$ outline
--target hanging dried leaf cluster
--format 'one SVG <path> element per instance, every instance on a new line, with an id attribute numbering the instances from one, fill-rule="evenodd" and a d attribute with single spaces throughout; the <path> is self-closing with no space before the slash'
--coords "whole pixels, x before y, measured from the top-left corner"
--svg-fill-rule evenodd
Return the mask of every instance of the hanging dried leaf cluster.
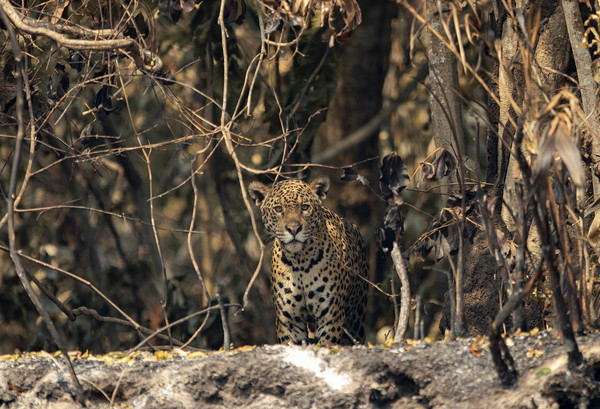
<path id="1" fill-rule="evenodd" d="M 342 42 L 362 21 L 362 15 L 361 10 L 356 0 L 263 0 L 265 7 L 268 11 L 267 16 L 268 25 L 271 27 L 280 27 L 279 21 L 289 21 L 292 25 L 301 26 L 306 26 L 309 18 L 315 14 L 320 13 L 322 27 L 327 25 L 332 33 L 332 37 Z"/>

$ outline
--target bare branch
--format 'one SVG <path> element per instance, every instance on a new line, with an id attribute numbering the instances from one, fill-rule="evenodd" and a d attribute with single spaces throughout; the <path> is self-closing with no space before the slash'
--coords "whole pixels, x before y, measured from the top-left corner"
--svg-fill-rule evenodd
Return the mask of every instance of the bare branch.
<path id="1" fill-rule="evenodd" d="M 228 56 L 226 39 L 227 35 L 224 19 L 225 0 L 221 1 L 218 21 L 221 31 L 221 39 L 224 62 L 223 83 L 223 97 L 220 128 L 227 150 L 235 164 L 240 187 L 241 194 L 247 210 L 250 217 L 255 237 L 259 244 L 260 254 L 259 261 L 255 270 L 244 293 L 243 302 L 245 308 L 248 304 L 248 298 L 249 292 L 261 269 L 265 253 L 265 246 L 260 237 L 257 224 L 244 181 L 241 165 L 232 142 L 230 128 L 231 124 L 226 124 L 226 118 L 228 90 Z"/>
<path id="2" fill-rule="evenodd" d="M 407 330 L 410 316 L 411 307 L 410 286 L 406 264 L 401 253 L 398 245 L 396 241 L 394 241 L 391 254 L 394 266 L 401 282 L 401 300 L 400 313 L 398 317 L 398 323 L 394 337 L 394 342 L 400 342 L 404 339 L 406 331 Z"/>
<path id="3" fill-rule="evenodd" d="M 317 164 L 323 164 L 328 162 L 338 155 L 351 149 L 357 146 L 369 138 L 394 111 L 403 103 L 407 101 L 409 96 L 414 89 L 426 78 L 428 71 L 427 65 L 422 65 L 418 70 L 414 78 L 401 90 L 397 99 L 395 99 L 391 105 L 383 109 L 360 128 L 353 132 L 347 136 L 334 146 L 314 155 L 313 162 Z"/>
<path id="4" fill-rule="evenodd" d="M 133 51 L 135 54 L 135 59 L 138 66 L 150 72 L 159 72 L 162 68 L 162 62 L 157 55 L 148 50 L 142 49 L 138 43 L 132 39 L 121 38 L 107 39 L 96 39 L 101 34 L 106 35 L 105 30 L 99 31 L 85 30 L 69 28 L 63 25 L 57 24 L 44 24 L 36 23 L 31 19 L 24 16 L 14 9 L 9 0 L 0 0 L 0 8 L 2 8 L 12 23 L 20 30 L 29 34 L 45 36 L 70 49 L 83 50 L 103 50 L 126 49 Z M 69 38 L 60 32 L 66 32 L 82 36 L 96 38 L 92 40 L 88 39 Z M 114 32 L 109 34 L 114 36 Z"/>
<path id="5" fill-rule="evenodd" d="M 3 23 L 7 27 L 12 47 L 14 58 L 17 66 L 15 75 L 16 79 L 17 104 L 17 135 L 11 172 L 9 189 L 7 199 L 8 232 L 10 255 L 15 267 L 16 272 L 23 286 L 38 312 L 41 316 L 62 354 L 75 388 L 75 394 L 79 403 L 85 406 L 82 387 L 74 370 L 63 340 L 53 323 L 50 317 L 30 283 L 21 262 L 16 245 L 15 220 L 15 214 L 14 210 L 16 194 L 17 176 L 18 172 L 22 145 L 25 133 L 25 127 L 23 115 L 24 107 L 24 90 L 28 85 L 27 75 L 24 65 L 24 54 L 21 49 L 15 33 L 11 26 L 4 10 L 0 7 L 0 17 Z"/>

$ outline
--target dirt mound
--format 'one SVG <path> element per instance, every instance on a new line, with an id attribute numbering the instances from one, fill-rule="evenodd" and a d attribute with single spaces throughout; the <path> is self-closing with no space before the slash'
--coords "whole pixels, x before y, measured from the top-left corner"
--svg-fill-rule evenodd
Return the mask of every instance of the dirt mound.
<path id="1" fill-rule="evenodd" d="M 112 405 L 136 408 L 330 408 L 498 408 L 600 407 L 600 335 L 592 334 L 578 338 L 579 345 L 588 362 L 588 368 L 583 374 L 567 371 L 565 348 L 546 331 L 535 336 L 517 336 L 508 340 L 509 348 L 518 365 L 520 382 L 509 390 L 500 386 L 485 339 L 468 339 L 438 343 L 410 343 L 405 346 L 342 349 L 306 348 L 279 345 L 240 349 L 230 352 L 208 353 L 147 353 L 112 357 L 77 357 L 73 362 L 90 408 L 108 408 Z M 0 408 L 74 408 L 79 407 L 72 396 L 68 374 L 62 368 L 62 361 L 47 354 L 43 357 L 0 356 Z"/>

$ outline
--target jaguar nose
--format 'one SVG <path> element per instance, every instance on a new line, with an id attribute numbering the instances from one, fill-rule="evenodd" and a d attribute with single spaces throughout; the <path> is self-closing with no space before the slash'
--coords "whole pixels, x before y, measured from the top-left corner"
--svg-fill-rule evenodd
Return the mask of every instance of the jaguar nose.
<path id="1" fill-rule="evenodd" d="M 286 225 L 286 229 L 293 235 L 295 236 L 302 228 L 302 225 L 296 222 L 293 222 Z"/>

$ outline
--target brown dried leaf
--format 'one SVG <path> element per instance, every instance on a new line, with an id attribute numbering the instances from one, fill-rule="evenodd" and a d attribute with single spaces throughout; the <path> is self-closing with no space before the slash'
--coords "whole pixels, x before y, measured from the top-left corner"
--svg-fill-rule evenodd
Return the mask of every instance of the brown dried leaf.
<path id="1" fill-rule="evenodd" d="M 581 156 L 578 148 L 572 140 L 570 129 L 565 124 L 565 122 L 561 121 L 561 125 L 559 125 L 555 133 L 555 149 L 568 170 L 571 178 L 577 187 L 583 187 L 585 182 L 585 173 L 582 164 Z"/>
<path id="2" fill-rule="evenodd" d="M 385 252 L 390 252 L 392 248 L 396 238 L 394 230 L 390 229 L 382 228 L 378 228 L 376 238 L 381 249 Z"/>
<path id="3" fill-rule="evenodd" d="M 554 156 L 554 140 L 553 135 L 549 133 L 546 128 L 546 130 L 542 135 L 538 148 L 537 158 L 534 165 L 533 170 L 533 175 L 535 180 L 542 178 L 546 176 L 553 162 Z"/>
<path id="4" fill-rule="evenodd" d="M 332 1 L 321 1 L 321 5 L 320 7 L 324 14 L 328 14 L 328 21 L 330 29 L 338 36 L 353 31 L 362 21 L 362 15 L 361 10 L 358 4 L 355 0 L 334 0 Z"/>
<path id="5" fill-rule="evenodd" d="M 600 239 L 600 212 L 597 211 L 594 216 L 594 218 L 590 226 L 588 233 L 588 239 L 594 244 L 596 244 Z"/>
<path id="6" fill-rule="evenodd" d="M 247 9 L 244 0 L 230 0 L 226 3 L 224 13 L 224 20 L 225 24 L 230 24 L 235 23 L 239 25 L 243 24 L 246 14 Z M 191 4 L 192 9 L 194 8 L 195 0 L 187 0 L 189 1 L 182 0 L 183 10 L 187 13 L 186 4 Z"/>
<path id="7" fill-rule="evenodd" d="M 443 148 L 432 164 L 435 172 L 435 176 L 438 180 L 442 178 L 451 174 L 456 168 L 457 163 L 456 159 L 453 154 Z"/>
<path id="8" fill-rule="evenodd" d="M 551 99 L 544 107 L 544 108 L 539 115 L 542 116 L 548 114 L 557 107 L 563 98 L 564 97 L 562 92 L 558 92 L 560 93 L 555 94 Z"/>
<path id="9" fill-rule="evenodd" d="M 60 19 L 65 9 L 69 4 L 69 0 L 51 0 L 46 2 L 42 10 L 42 14 L 51 15 L 50 22 L 55 25 Z M 43 18 L 46 19 L 46 17 Z"/>
<path id="10" fill-rule="evenodd" d="M 428 162 L 422 162 L 421 165 L 417 174 L 417 188 L 420 188 L 425 180 L 425 179 L 429 179 L 430 180 L 434 177 L 435 173 L 434 168 L 432 164 Z"/>
<path id="11" fill-rule="evenodd" d="M 402 204 L 403 200 L 401 196 L 402 191 L 407 187 L 410 181 L 408 174 L 407 169 L 400 156 L 393 152 L 384 157 L 382 163 L 380 170 L 380 186 L 384 199 L 388 200 L 392 199 L 395 204 Z"/>
<path id="12" fill-rule="evenodd" d="M 287 16 L 289 22 L 293 23 L 300 20 L 304 20 L 313 15 L 316 11 L 320 11 L 322 16 L 322 23 L 326 22 L 336 38 L 339 39 L 343 38 L 360 24 L 362 20 L 362 15 L 361 10 L 356 0 L 282 0 L 278 1 L 272 0 L 268 0 L 264 2 L 269 8 L 271 13 L 276 13 L 282 16 Z"/>
<path id="13" fill-rule="evenodd" d="M 384 222 L 384 228 L 387 229 L 393 229 L 391 230 L 401 229 L 400 234 L 404 233 L 403 232 L 403 224 L 404 220 L 401 211 L 400 206 L 396 204 L 388 204 L 388 205 L 385 211 Z"/>
<path id="14" fill-rule="evenodd" d="M 576 194 L 580 199 L 583 194 L 583 189 L 585 181 L 585 173 L 583 167 L 581 154 L 571 135 L 571 119 L 569 113 L 563 111 L 558 114 L 550 121 L 540 126 L 542 129 L 542 135 L 538 147 L 537 158 L 533 167 L 533 183 L 539 183 L 546 179 L 549 171 L 553 164 L 556 156 L 563 163 L 569 174 L 571 180 L 577 189 Z"/>
<path id="15" fill-rule="evenodd" d="M 469 348 L 469 349 L 474 356 L 476 357 L 480 357 L 481 355 L 481 353 L 475 342 L 473 342 Z"/>

